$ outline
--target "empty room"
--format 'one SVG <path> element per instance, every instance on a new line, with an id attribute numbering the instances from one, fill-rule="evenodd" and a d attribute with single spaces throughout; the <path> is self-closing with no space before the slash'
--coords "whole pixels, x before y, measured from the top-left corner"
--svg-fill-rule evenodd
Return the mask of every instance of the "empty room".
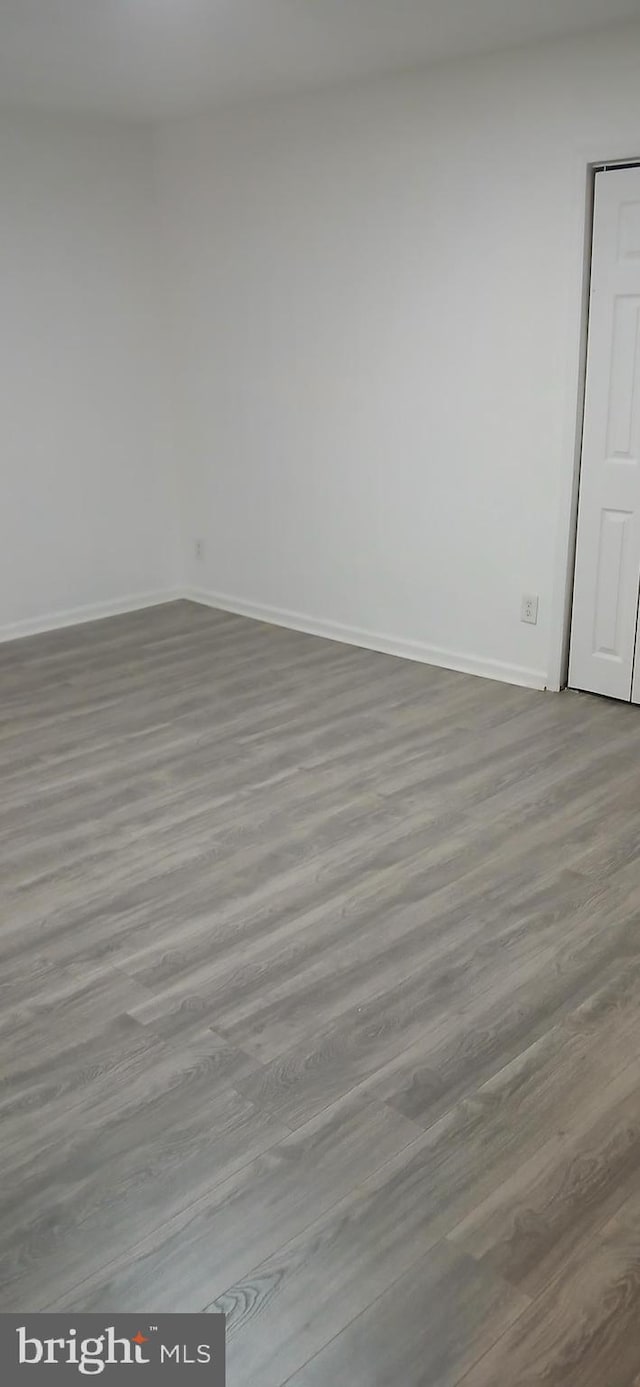
<path id="1" fill-rule="evenodd" d="M 639 1387 L 640 1370 L 640 0 L 0 0 L 0 1368 L 7 1381 L 70 1383 L 136 1365 L 150 1384 L 257 1387 Z"/>

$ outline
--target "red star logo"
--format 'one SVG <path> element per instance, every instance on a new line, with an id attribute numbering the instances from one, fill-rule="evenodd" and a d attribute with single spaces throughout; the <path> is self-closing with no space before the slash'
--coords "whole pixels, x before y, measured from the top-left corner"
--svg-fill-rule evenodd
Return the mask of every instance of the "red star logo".
<path id="1" fill-rule="evenodd" d="M 148 1341 L 148 1338 L 143 1335 L 139 1330 L 136 1335 L 132 1337 L 132 1342 L 141 1345 Z"/>

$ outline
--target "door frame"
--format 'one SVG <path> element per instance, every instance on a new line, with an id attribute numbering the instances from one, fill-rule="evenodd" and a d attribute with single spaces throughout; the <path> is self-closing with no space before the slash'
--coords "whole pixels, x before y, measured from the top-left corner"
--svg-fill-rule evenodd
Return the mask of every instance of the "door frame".
<path id="1" fill-rule="evenodd" d="M 569 314 L 573 326 L 567 357 L 562 456 L 572 460 L 561 478 L 560 512 L 554 569 L 548 689 L 557 691 L 567 687 L 568 676 L 581 458 L 584 418 L 595 179 L 596 172 L 612 168 L 640 165 L 640 152 L 630 153 L 630 140 L 624 139 L 616 149 L 605 152 L 582 147 L 576 155 L 573 183 L 573 205 L 576 222 L 576 273 L 569 290 Z"/>

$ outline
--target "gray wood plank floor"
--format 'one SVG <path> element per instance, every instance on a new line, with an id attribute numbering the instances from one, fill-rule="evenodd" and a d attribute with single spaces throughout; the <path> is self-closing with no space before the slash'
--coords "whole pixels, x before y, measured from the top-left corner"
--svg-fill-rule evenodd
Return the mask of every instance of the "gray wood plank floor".
<path id="1" fill-rule="evenodd" d="M 228 1315 L 229 1387 L 527 1387 L 638 1387 L 640 1359 L 640 709 L 575 694 L 544 695 L 402 661 L 177 602 L 162 608 L 0 646 L 0 999 L 0 1310 L 224 1310 Z"/>

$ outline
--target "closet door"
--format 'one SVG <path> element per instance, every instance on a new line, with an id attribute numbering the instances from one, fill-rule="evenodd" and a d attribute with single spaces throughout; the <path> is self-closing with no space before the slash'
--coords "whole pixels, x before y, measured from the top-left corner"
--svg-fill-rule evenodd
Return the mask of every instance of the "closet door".
<path id="1" fill-rule="evenodd" d="M 640 167 L 599 172 L 596 177 L 586 388 L 569 679 L 571 686 L 625 700 L 640 700 L 640 671 L 634 672 L 640 577 Z"/>

